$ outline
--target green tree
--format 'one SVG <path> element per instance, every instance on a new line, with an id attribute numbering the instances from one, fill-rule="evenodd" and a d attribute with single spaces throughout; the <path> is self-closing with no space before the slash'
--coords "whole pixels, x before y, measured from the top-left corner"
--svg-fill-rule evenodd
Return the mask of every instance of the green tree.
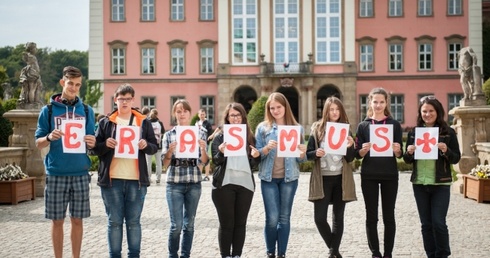
<path id="1" fill-rule="evenodd" d="M 247 119 L 249 123 L 250 129 L 251 127 L 252 132 L 255 132 L 256 128 L 260 122 L 264 121 L 265 109 L 265 105 L 267 101 L 268 97 L 267 96 L 263 96 L 258 99 L 253 103 L 252 107 L 247 116 Z"/>
<path id="2" fill-rule="evenodd" d="M 488 104 L 490 105 L 490 79 L 487 79 L 485 83 L 483 84 L 482 88 L 484 93 L 486 97 L 487 103 Z"/>
<path id="3" fill-rule="evenodd" d="M 5 67 L 4 68 L 1 64 L 0 67 L 0 99 L 3 98 L 4 92 L 3 84 L 6 83 L 8 83 L 8 76 Z"/>
<path id="4" fill-rule="evenodd" d="M 101 86 L 100 81 L 94 80 L 88 80 L 87 83 L 87 87 L 85 96 L 83 100 L 83 102 L 95 108 L 96 107 L 98 106 L 98 102 L 103 95 L 103 93 L 100 88 L 101 88 Z"/>
<path id="5" fill-rule="evenodd" d="M 3 117 L 3 115 L 6 111 L 3 105 L 0 105 L 0 147 L 8 147 L 8 139 L 11 134 L 13 134 L 13 126 L 11 122 L 7 119 Z"/>

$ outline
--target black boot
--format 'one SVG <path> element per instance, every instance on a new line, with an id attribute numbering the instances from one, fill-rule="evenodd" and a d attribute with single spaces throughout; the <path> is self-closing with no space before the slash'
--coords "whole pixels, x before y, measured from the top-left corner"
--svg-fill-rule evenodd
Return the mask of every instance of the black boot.
<path id="1" fill-rule="evenodd" d="M 275 254 L 271 253 L 267 253 L 267 258 L 275 258 L 276 257 Z"/>
<path id="2" fill-rule="evenodd" d="M 285 253 L 284 255 L 279 255 L 276 257 L 281 258 L 285 258 L 286 257 Z"/>

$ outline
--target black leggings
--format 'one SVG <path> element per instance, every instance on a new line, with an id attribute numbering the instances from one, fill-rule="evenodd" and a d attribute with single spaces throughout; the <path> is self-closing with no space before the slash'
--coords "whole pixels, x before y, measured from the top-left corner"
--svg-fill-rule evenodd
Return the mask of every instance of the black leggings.
<path id="1" fill-rule="evenodd" d="M 324 198 L 319 200 L 314 201 L 314 221 L 319 232 L 331 253 L 335 254 L 339 252 L 339 248 L 344 230 L 344 217 L 345 203 L 342 199 L 342 174 L 337 176 L 323 176 L 323 186 Z M 329 225 L 327 219 L 328 208 L 329 204 L 333 204 L 332 225 L 332 229 Z"/>
<path id="2" fill-rule="evenodd" d="M 392 180 L 380 180 L 362 179 L 361 182 L 362 191 L 364 198 L 366 213 L 366 229 L 368 244 L 373 256 L 382 256 L 379 250 L 379 243 L 377 226 L 378 222 L 378 207 L 379 193 L 381 189 L 382 210 L 384 227 L 385 228 L 384 237 L 384 255 L 390 257 L 391 257 L 394 245 L 396 229 L 395 216 L 395 206 L 398 188 L 398 179 Z"/>
<path id="3" fill-rule="evenodd" d="M 219 220 L 218 241 L 219 241 L 220 253 L 222 257 L 233 256 L 241 256 L 244 244 L 246 233 L 246 224 L 253 197 L 254 192 L 241 186 L 230 184 L 218 189 L 212 189 L 212 199 L 217 211 Z"/>

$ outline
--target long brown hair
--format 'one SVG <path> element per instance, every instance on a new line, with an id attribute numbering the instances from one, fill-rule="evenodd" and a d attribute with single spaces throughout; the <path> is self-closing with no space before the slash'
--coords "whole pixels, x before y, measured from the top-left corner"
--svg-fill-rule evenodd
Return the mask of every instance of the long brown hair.
<path id="1" fill-rule="evenodd" d="M 247 149 L 249 148 L 248 145 L 256 146 L 255 145 L 255 139 L 254 135 L 251 130 L 248 123 L 246 110 L 245 109 L 242 104 L 238 103 L 231 103 L 226 106 L 226 107 L 223 114 L 223 123 L 226 124 L 230 124 L 229 118 L 228 115 L 230 110 L 233 109 L 239 112 L 240 112 L 242 124 L 245 124 L 247 129 L 247 143 L 248 141 Z"/>
<path id="2" fill-rule="evenodd" d="M 372 117 L 374 113 L 374 112 L 371 106 L 371 102 L 373 98 L 373 96 L 379 94 L 384 96 L 386 101 L 386 106 L 384 110 L 384 115 L 387 116 L 393 116 L 391 115 L 390 106 L 390 97 L 386 90 L 382 88 L 375 88 L 371 90 L 368 96 L 368 102 L 367 117 Z"/>
<path id="3" fill-rule="evenodd" d="M 273 92 L 269 97 L 266 103 L 265 108 L 265 114 L 264 123 L 270 128 L 272 128 L 272 124 L 276 121 L 275 120 L 270 111 L 270 102 L 275 101 L 284 106 L 285 110 L 284 119 L 285 125 L 298 125 L 298 124 L 293 114 L 289 103 L 287 99 L 283 94 L 278 92 Z"/>
<path id="4" fill-rule="evenodd" d="M 326 123 L 329 122 L 334 122 L 345 123 L 349 124 L 348 118 L 344 107 L 340 99 L 334 96 L 331 96 L 326 99 L 323 110 L 322 114 L 322 118 L 313 124 L 312 129 L 316 135 L 319 142 L 323 141 L 324 137 L 325 137 Z M 336 104 L 339 109 L 340 113 L 339 119 L 336 121 L 332 121 L 330 117 L 329 116 L 329 111 L 332 104 Z"/>

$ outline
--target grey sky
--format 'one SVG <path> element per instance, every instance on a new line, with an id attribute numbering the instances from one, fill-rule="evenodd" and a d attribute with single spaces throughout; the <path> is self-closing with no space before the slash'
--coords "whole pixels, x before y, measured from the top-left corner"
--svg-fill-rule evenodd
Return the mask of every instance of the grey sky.
<path id="1" fill-rule="evenodd" d="M 74 50 L 87 51 L 89 43 L 89 0 L 0 0 L 0 47 L 13 46 L 31 41 L 37 43 L 38 48 L 43 48 L 47 47 L 53 50 Z"/>

